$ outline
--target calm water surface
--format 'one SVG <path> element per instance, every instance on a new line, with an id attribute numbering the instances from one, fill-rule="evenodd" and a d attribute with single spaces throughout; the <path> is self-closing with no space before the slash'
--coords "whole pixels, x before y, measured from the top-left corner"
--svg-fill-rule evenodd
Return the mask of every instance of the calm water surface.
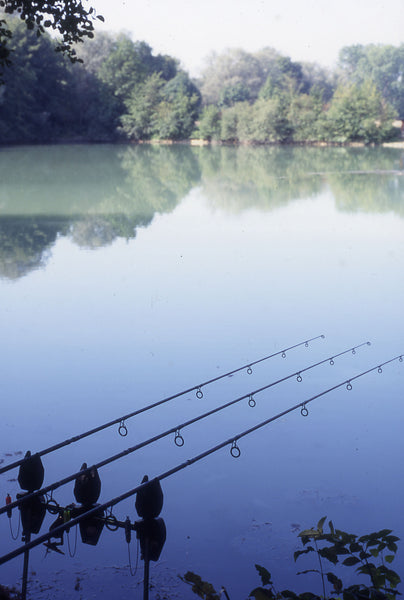
<path id="1" fill-rule="evenodd" d="M 0 460 L 5 464 L 27 450 L 37 450 L 252 361 L 323 333 L 326 337 L 257 365 L 250 376 L 245 371 L 205 388 L 203 400 L 189 394 L 127 422 L 129 434 L 124 438 L 113 428 L 43 458 L 46 484 L 135 444 L 214 407 L 368 340 L 371 344 L 307 372 L 299 384 L 295 377 L 258 395 L 255 409 L 243 402 L 183 430 L 184 447 L 174 446 L 173 435 L 101 470 L 103 502 L 137 485 L 145 473 L 153 476 L 302 401 L 404 352 L 404 154 L 396 149 L 257 148 L 209 148 L 130 146 L 4 148 L 0 152 L 0 266 L 2 405 Z M 227 447 L 164 481 L 164 513 L 168 536 L 160 561 L 152 569 L 154 597 L 193 598 L 176 576 L 192 569 L 219 588 L 225 584 L 232 600 L 243 599 L 259 583 L 254 563 L 268 567 L 278 589 L 322 591 L 313 575 L 296 576 L 296 571 L 317 566 L 313 563 L 293 563 L 299 528 L 308 528 L 326 514 L 339 528 L 361 534 L 386 527 L 404 538 L 402 511 L 404 488 L 402 475 L 404 363 L 396 361 L 353 382 L 352 392 L 342 387 L 312 402 L 306 419 L 297 410 L 238 442 L 242 456 L 233 460 Z M 142 564 L 135 578 L 130 576 L 124 533 L 104 531 L 97 548 L 78 543 L 76 556 L 47 555 L 40 546 L 30 553 L 31 598 L 109 598 L 113 592 L 123 599 L 141 597 Z M 1 583 L 20 584 L 22 558 L 0 567 Z M 0 517 L 1 555 L 20 545 L 10 537 L 7 516 Z M 1 497 L 19 492 L 15 471 L 0 476 Z M 115 507 L 116 517 L 137 519 L 132 499 Z M 54 492 L 60 504 L 73 501 L 72 484 Z M 402 547 L 393 567 L 404 577 Z M 48 515 L 41 532 L 45 532 L 53 518 Z M 136 563 L 136 544 L 131 545 L 132 561 Z"/>

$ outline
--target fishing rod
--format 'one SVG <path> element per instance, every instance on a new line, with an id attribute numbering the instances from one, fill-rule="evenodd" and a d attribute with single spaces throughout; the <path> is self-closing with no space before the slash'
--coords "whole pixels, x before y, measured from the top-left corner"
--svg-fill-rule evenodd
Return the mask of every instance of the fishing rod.
<path id="1" fill-rule="evenodd" d="M 353 389 L 352 382 L 357 379 L 364 376 L 377 369 L 379 373 L 382 372 L 382 366 L 398 360 L 403 363 L 403 355 L 399 355 L 331 387 L 326 390 L 315 395 L 306 400 L 302 401 L 267 419 L 250 428 L 228 438 L 224 441 L 187 460 L 155 477 L 153 480 L 143 483 L 128 491 L 108 501 L 93 507 L 85 512 L 61 525 L 54 528 L 49 532 L 0 557 L 0 566 L 8 561 L 55 537 L 59 537 L 63 532 L 80 523 L 81 520 L 86 519 L 110 508 L 138 493 L 153 481 L 161 481 L 198 462 L 221 449 L 231 444 L 230 453 L 232 457 L 237 458 L 241 456 L 241 451 L 237 445 L 237 441 L 242 438 L 294 411 L 300 408 L 302 416 L 307 416 L 308 412 L 307 405 L 317 399 L 343 386 L 349 391 Z"/>
<path id="2" fill-rule="evenodd" d="M 134 411 L 96 427 L 78 435 L 74 436 L 47 448 L 37 453 L 40 457 L 62 448 L 117 424 L 119 424 L 118 433 L 124 438 L 128 433 L 125 421 L 138 415 L 196 390 L 196 397 L 200 400 L 203 396 L 202 388 L 217 381 L 226 377 L 229 377 L 238 372 L 246 370 L 248 374 L 252 374 L 252 367 L 260 363 L 280 355 L 286 359 L 286 352 L 301 346 L 308 347 L 309 343 L 318 339 L 324 339 L 326 335 L 319 335 L 279 351 L 275 353 L 246 364 L 221 375 L 217 376 L 185 390 Z M 12 463 L 0 468 L 0 475 L 23 464 L 28 459 L 24 457 Z"/>
<path id="3" fill-rule="evenodd" d="M 25 496 L 0 508 L 0 515 L 13 509 L 27 500 L 37 496 L 46 494 L 74 480 L 78 477 L 90 472 L 94 469 L 98 469 L 128 455 L 173 433 L 175 434 L 174 443 L 180 447 L 185 443 L 180 431 L 186 427 L 229 407 L 247 398 L 249 406 L 254 407 L 256 403 L 253 396 L 296 376 L 299 383 L 303 380 L 301 374 L 327 362 L 333 365 L 336 358 L 350 352 L 356 355 L 356 350 L 363 346 L 367 346 L 371 345 L 369 341 L 355 346 L 320 361 L 255 390 L 230 401 L 198 416 L 186 421 L 131 447 L 116 454 L 93 465 L 70 475 L 41 489 L 31 492 Z"/>

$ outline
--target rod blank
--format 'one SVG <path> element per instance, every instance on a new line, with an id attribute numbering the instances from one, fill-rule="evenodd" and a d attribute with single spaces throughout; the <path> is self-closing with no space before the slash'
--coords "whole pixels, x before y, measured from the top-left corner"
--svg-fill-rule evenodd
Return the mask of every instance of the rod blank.
<path id="1" fill-rule="evenodd" d="M 245 369 L 251 369 L 251 367 L 257 364 L 270 359 L 276 356 L 285 354 L 288 351 L 303 345 L 308 346 L 309 342 L 319 339 L 324 339 L 325 335 L 322 334 L 286 348 L 275 353 L 249 363 L 223 374 L 156 402 L 141 408 L 89 430 L 81 434 L 72 437 L 38 452 L 38 456 L 43 456 L 92 435 L 119 423 L 121 428 L 124 421 L 173 400 L 193 391 L 197 391 L 198 398 L 202 393 L 201 388 Z M 0 474 L 4 473 L 23 464 L 27 459 L 23 458 L 0 468 Z"/>

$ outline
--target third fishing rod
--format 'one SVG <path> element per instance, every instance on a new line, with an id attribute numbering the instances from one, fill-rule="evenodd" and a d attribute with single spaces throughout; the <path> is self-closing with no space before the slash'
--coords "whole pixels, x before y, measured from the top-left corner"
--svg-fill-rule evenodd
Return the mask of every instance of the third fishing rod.
<path id="1" fill-rule="evenodd" d="M 363 346 L 369 346 L 371 342 L 365 342 L 333 355 L 302 369 L 241 396 L 173 427 L 167 430 L 97 463 L 91 466 L 74 473 L 64 478 L 45 487 L 26 495 L 22 498 L 0 508 L 0 515 L 15 508 L 25 501 L 37 496 L 46 494 L 74 480 L 78 477 L 116 461 L 173 433 L 175 434 L 174 441 L 176 445 L 180 447 L 184 445 L 184 440 L 180 432 L 183 429 L 195 423 L 248 398 L 248 402 L 251 407 L 255 406 L 254 396 L 295 376 L 300 383 L 302 380 L 301 374 L 328 362 L 333 365 L 336 358 L 341 356 L 350 352 L 355 354 L 357 349 Z"/>
<path id="2" fill-rule="evenodd" d="M 203 382 L 199 384 L 136 410 L 91 429 L 85 432 L 67 439 L 38 452 L 39 456 L 43 456 L 62 448 L 117 424 L 119 424 L 118 432 L 124 437 L 127 435 L 127 428 L 124 421 L 169 402 L 195 390 L 197 398 L 203 398 L 202 388 L 208 385 L 241 371 L 246 370 L 248 374 L 252 374 L 252 367 L 260 363 L 280 355 L 285 359 L 287 351 L 303 346 L 308 347 L 310 342 L 320 339 L 324 339 L 325 335 L 322 334 L 298 343 L 277 352 L 254 361 Z M 19 466 L 25 462 L 25 457 L 0 468 L 0 474 L 4 473 Z"/>
<path id="3" fill-rule="evenodd" d="M 134 488 L 123 493 L 109 501 L 97 505 L 85 512 L 61 525 L 56 527 L 49 532 L 38 537 L 34 540 L 0 557 L 0 565 L 4 564 L 10 560 L 51 539 L 59 537 L 63 532 L 84 520 L 116 505 L 126 499 L 133 496 L 139 491 L 145 488 L 154 480 L 162 481 L 227 446 L 231 445 L 230 452 L 231 456 L 237 458 L 242 454 L 237 444 L 238 440 L 248 435 L 292 412 L 300 408 L 303 416 L 308 416 L 308 411 L 306 405 L 323 396 L 343 386 L 348 390 L 352 390 L 352 382 L 376 370 L 382 373 L 382 367 L 396 360 L 403 362 L 403 355 L 399 355 L 375 366 L 331 387 L 326 390 L 315 395 L 304 401 L 298 403 L 246 430 L 232 436 L 203 452 L 162 473 L 149 482 L 140 484 Z"/>

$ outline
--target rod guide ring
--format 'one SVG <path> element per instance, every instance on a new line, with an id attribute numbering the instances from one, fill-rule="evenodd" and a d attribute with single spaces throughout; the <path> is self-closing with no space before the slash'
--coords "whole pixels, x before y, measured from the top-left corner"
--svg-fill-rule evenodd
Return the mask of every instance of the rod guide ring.
<path id="1" fill-rule="evenodd" d="M 120 423 L 118 430 L 119 435 L 123 437 L 126 437 L 128 433 L 128 430 L 126 426 L 124 421 L 122 420 Z"/>
<path id="2" fill-rule="evenodd" d="M 253 395 L 250 395 L 248 402 L 248 405 L 253 408 L 254 407 L 256 406 L 256 402 L 254 398 L 253 399 Z"/>
<path id="3" fill-rule="evenodd" d="M 58 514 L 59 510 L 59 506 L 57 502 L 54 498 L 51 498 L 47 501 L 46 506 L 46 507 L 49 513 L 53 515 L 54 515 Z"/>
<path id="4" fill-rule="evenodd" d="M 235 439 L 232 443 L 232 446 L 230 450 L 231 456 L 235 458 L 239 458 L 241 454 L 241 452 L 237 444 L 236 440 Z"/>
<path id="5" fill-rule="evenodd" d="M 203 397 L 203 393 L 201 389 L 201 388 L 200 386 L 196 392 L 196 396 L 198 399 L 202 399 Z"/>
<path id="6" fill-rule="evenodd" d="M 306 406 L 303 404 L 300 412 L 303 417 L 307 417 L 309 413 L 309 412 Z"/>
<path id="7" fill-rule="evenodd" d="M 184 439 L 180 433 L 180 432 L 178 429 L 175 433 L 174 443 L 179 447 L 181 447 L 183 446 L 185 442 Z"/>
<path id="8" fill-rule="evenodd" d="M 119 527 L 117 518 L 112 514 L 110 514 L 105 520 L 105 524 L 106 528 L 110 531 L 117 531 Z"/>

